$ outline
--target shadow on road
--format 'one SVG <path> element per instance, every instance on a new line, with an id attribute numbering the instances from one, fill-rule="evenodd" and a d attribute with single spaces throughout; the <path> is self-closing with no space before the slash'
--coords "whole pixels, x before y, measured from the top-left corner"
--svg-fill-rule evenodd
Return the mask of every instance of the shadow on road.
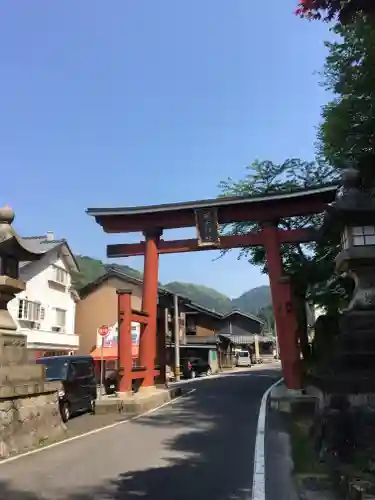
<path id="1" fill-rule="evenodd" d="M 151 468 L 124 472 L 114 480 L 109 481 L 95 488 L 88 488 L 70 493 L 59 492 L 59 496 L 44 496 L 40 494 L 9 489 L 9 484 L 2 480 L 0 466 L 0 500 L 11 500 L 138 500 L 142 499 L 165 500 L 249 500 L 251 496 L 254 440 L 260 399 L 268 386 L 273 382 L 273 378 L 261 377 L 237 377 L 233 376 L 211 380 L 197 384 L 197 392 L 187 397 L 185 401 L 174 404 L 168 409 L 141 418 L 132 424 L 145 428 L 167 429 L 169 438 L 165 439 L 160 447 L 160 461 Z M 257 370 L 257 374 L 267 374 L 280 378 L 277 372 L 266 370 Z M 21 461 L 14 464 L 22 475 Z M 69 483 L 69 470 L 61 470 L 61 474 L 66 474 Z M 98 450 L 99 456 L 104 451 Z"/>

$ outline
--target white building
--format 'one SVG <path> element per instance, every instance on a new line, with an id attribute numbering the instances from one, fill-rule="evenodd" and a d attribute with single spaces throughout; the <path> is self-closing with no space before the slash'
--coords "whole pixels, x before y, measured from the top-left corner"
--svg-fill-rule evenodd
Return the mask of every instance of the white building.
<path id="1" fill-rule="evenodd" d="M 39 252 L 45 250 L 43 256 L 37 261 L 22 263 L 20 267 L 20 277 L 26 284 L 26 289 L 9 302 L 8 309 L 18 327 L 19 332 L 27 335 L 27 344 L 29 349 L 35 350 L 35 356 L 70 354 L 79 348 L 79 337 L 75 333 L 75 319 L 76 301 L 80 299 L 72 286 L 72 275 L 79 271 L 74 256 L 65 240 L 55 240 L 53 233 L 49 232 L 46 236 L 24 238 L 27 242 L 28 248 Z"/>

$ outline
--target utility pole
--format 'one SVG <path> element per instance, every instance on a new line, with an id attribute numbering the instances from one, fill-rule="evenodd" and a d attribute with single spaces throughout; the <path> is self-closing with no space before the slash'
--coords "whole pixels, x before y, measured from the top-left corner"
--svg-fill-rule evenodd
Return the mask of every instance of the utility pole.
<path id="1" fill-rule="evenodd" d="M 279 347 L 278 334 L 277 336 L 276 321 L 274 327 L 275 343 L 276 353 L 277 359 L 280 359 Z"/>
<path id="2" fill-rule="evenodd" d="M 178 296 L 174 294 L 173 298 L 174 314 L 174 331 L 175 353 L 175 377 L 176 381 L 180 381 L 180 332 L 179 315 L 178 300 Z"/>
<path id="3" fill-rule="evenodd" d="M 260 362 L 260 357 L 259 342 L 259 338 L 257 334 L 254 335 L 254 339 L 255 357 L 256 363 Z"/>
<path id="4" fill-rule="evenodd" d="M 169 310 L 168 308 L 164 308 L 164 320 L 165 336 L 168 341 L 169 339 Z"/>

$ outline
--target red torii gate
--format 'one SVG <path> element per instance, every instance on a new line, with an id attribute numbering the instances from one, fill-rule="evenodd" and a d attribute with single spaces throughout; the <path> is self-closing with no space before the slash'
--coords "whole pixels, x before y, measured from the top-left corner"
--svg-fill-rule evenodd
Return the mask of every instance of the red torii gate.
<path id="1" fill-rule="evenodd" d="M 177 253 L 215 249 L 227 249 L 263 245 L 265 249 L 271 292 L 284 377 L 287 386 L 292 389 L 300 389 L 300 358 L 297 335 L 297 323 L 292 304 L 291 286 L 288 280 L 283 279 L 284 274 L 280 250 L 281 243 L 302 243 L 316 240 L 316 231 L 312 229 L 278 230 L 278 222 L 281 218 L 302 215 L 310 215 L 323 212 L 327 204 L 333 201 L 337 187 L 332 185 L 320 188 L 256 197 L 227 197 L 198 201 L 147 206 L 120 208 L 91 208 L 86 211 L 88 215 L 95 217 L 97 223 L 108 233 L 120 233 L 143 232 L 145 240 L 138 243 L 107 245 L 107 256 L 114 258 L 144 255 L 144 280 L 141 313 L 133 312 L 134 316 L 141 314 L 144 326 L 140 341 L 141 364 L 145 367 L 142 373 L 144 387 L 152 386 L 154 382 L 155 370 L 158 279 L 158 254 Z M 139 378 L 140 374 L 132 376 L 128 352 L 131 346 L 130 333 L 130 297 L 122 299 L 119 295 L 119 305 L 128 320 L 120 328 L 120 343 L 119 348 L 120 366 L 125 374 L 120 382 L 120 392 L 127 392 L 132 378 Z M 261 229 L 259 232 L 235 236 L 219 236 L 219 224 L 253 221 L 260 222 Z M 198 238 L 170 241 L 161 239 L 163 230 L 191 227 L 197 227 Z M 165 381 L 165 367 L 160 367 L 160 373 Z"/>

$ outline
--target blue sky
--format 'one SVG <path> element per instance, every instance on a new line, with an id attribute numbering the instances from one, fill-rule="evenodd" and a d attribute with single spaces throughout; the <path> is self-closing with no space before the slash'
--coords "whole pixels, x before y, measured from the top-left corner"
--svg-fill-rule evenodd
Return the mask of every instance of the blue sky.
<path id="1" fill-rule="evenodd" d="M 2 177 L 0 203 L 10 205 L 16 212 L 16 228 L 22 235 L 43 234 L 49 230 L 67 239 L 74 252 L 105 259 L 105 248 L 108 243 L 140 240 L 140 235 L 122 236 L 107 235 L 84 213 L 87 207 L 141 205 L 216 197 L 218 182 L 229 177 L 242 178 L 245 167 L 255 159 L 281 161 L 289 157 L 313 158 L 316 127 L 320 118 L 320 107 L 329 98 L 318 84 L 316 71 L 321 69 L 325 55 L 323 41 L 329 37 L 327 25 L 303 21 L 292 15 L 297 0 L 189 0 L 110 0 L 23 1 L 3 0 L 0 21 L 0 160 Z M 258 269 L 237 260 L 235 252 L 213 263 L 215 252 L 161 256 L 160 281 L 165 282 L 176 280 L 207 284 L 232 297 L 269 280 Z M 121 261 L 141 270 L 141 258 Z M 179 237 L 187 233 L 180 230 L 165 237 Z"/>

